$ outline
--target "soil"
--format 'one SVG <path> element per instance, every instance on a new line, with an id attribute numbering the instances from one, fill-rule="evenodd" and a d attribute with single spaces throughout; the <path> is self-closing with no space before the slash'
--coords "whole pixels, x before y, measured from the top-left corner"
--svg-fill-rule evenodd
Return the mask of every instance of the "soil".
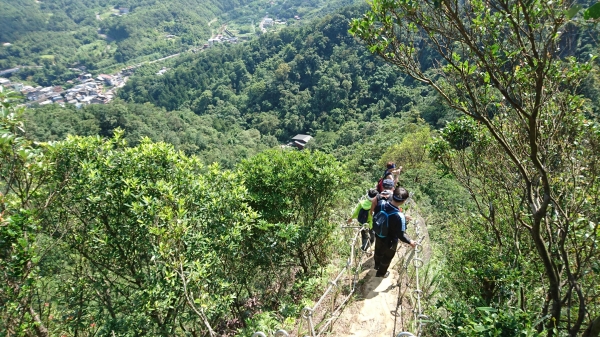
<path id="1" fill-rule="evenodd" d="M 365 261 L 359 278 L 361 285 L 357 292 L 353 301 L 348 304 L 334 324 L 330 336 L 359 337 L 386 337 L 395 336 L 403 331 L 411 331 L 415 333 L 411 324 L 413 313 L 410 298 L 406 293 L 409 281 L 405 268 L 405 257 L 413 249 L 402 243 L 389 268 L 390 274 L 387 278 L 375 277 L 374 263 L 372 256 Z M 423 251 L 419 255 L 426 263 L 429 259 L 431 254 L 427 229 L 424 220 L 420 217 Z M 398 304 L 398 291 L 402 291 L 401 302 Z"/>

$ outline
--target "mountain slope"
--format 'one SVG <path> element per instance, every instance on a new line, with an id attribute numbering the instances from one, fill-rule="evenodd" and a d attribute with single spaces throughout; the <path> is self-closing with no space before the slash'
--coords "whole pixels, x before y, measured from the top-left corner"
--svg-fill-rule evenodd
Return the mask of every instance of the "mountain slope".
<path id="1" fill-rule="evenodd" d="M 0 0 L 0 69 L 22 66 L 54 66 L 53 72 L 59 75 L 65 73 L 68 67 L 84 66 L 93 72 L 108 71 L 118 65 L 138 63 L 145 60 L 158 58 L 187 50 L 194 46 L 202 45 L 224 25 L 232 23 L 239 25 L 251 38 L 253 30 L 260 32 L 257 26 L 261 18 L 267 15 L 287 19 L 300 14 L 315 16 L 321 15 L 354 0 L 338 0 L 334 1 L 314 0 L 308 2 L 253 0 L 140 0 L 92 0 L 88 1 L 62 0 L 37 1 L 33 0 Z"/>
<path id="2" fill-rule="evenodd" d="M 120 95 L 124 100 L 142 103 L 148 102 L 172 110 L 188 108 L 200 115 L 220 116 L 224 123 L 248 125 L 257 129 L 264 134 L 271 134 L 283 141 L 297 133 L 315 133 L 319 130 L 336 132 L 351 121 L 355 123 L 343 132 L 339 136 L 350 137 L 344 143 L 351 144 L 361 122 L 377 121 L 391 115 L 405 113 L 417 107 L 425 118 L 435 124 L 447 113 L 436 101 L 436 96 L 429 90 L 396 71 L 392 66 L 382 63 L 356 42 L 347 32 L 349 19 L 361 13 L 362 7 L 349 8 L 300 28 L 290 28 L 274 34 L 267 34 L 250 43 L 234 46 L 223 46 L 180 60 L 179 64 L 163 76 L 148 75 L 135 75 L 121 91 Z"/>

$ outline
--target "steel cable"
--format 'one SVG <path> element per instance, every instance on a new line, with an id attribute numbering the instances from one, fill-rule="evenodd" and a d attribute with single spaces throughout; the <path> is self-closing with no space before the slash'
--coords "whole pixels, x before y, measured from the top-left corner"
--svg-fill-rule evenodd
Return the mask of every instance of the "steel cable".
<path id="1" fill-rule="evenodd" d="M 329 285 L 323 294 L 312 307 L 305 307 L 301 313 L 301 319 L 298 329 L 298 335 L 300 335 L 300 328 L 304 320 L 307 324 L 308 334 L 304 337 L 320 337 L 332 324 L 341 310 L 355 292 L 359 274 L 366 257 L 370 257 L 365 253 L 373 246 L 368 238 L 365 249 L 362 254 L 356 248 L 359 236 L 361 236 L 363 231 L 367 232 L 367 238 L 369 230 L 366 224 L 361 226 L 340 226 L 341 229 L 355 229 L 354 237 L 350 241 L 350 255 L 345 264 L 333 280 L 328 283 Z M 422 302 L 421 304 L 422 291 L 420 287 L 419 270 L 424 264 L 423 260 L 418 256 L 423 250 L 423 241 L 425 237 L 421 233 L 420 221 L 421 217 L 411 195 L 407 203 L 415 207 L 416 218 L 413 222 L 415 225 L 415 230 L 418 244 L 414 249 L 406 251 L 402 257 L 403 265 L 397 285 L 399 293 L 394 322 L 394 335 L 398 311 L 401 306 L 401 278 L 404 272 L 408 273 L 408 268 L 411 264 L 415 269 L 415 287 L 410 294 L 416 301 L 416 306 L 413 310 L 414 328 L 417 332 L 416 336 L 412 333 L 404 331 L 399 333 L 396 337 L 421 337 L 423 328 L 429 318 L 422 313 Z M 351 287 L 348 293 L 343 299 L 339 305 L 334 305 L 335 297 L 332 298 L 332 311 L 328 318 L 326 312 L 320 322 L 315 322 L 315 313 L 322 305 L 325 301 L 327 297 L 334 289 L 338 289 L 340 281 L 345 272 L 354 269 L 351 280 Z M 275 333 L 275 337 L 284 337 L 290 335 L 284 330 L 279 330 Z M 252 337 L 267 337 L 265 333 L 259 331 L 253 334 Z"/>

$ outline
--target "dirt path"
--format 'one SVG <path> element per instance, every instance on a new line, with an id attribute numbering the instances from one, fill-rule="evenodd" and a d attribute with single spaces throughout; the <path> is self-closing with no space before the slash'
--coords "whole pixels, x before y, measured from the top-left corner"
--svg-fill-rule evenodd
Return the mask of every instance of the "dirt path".
<path id="1" fill-rule="evenodd" d="M 405 249 L 403 248 L 400 253 L 396 255 L 389 269 L 390 275 L 386 278 L 375 277 L 376 272 L 373 268 L 373 258 L 369 259 L 363 267 L 368 268 L 362 272 L 360 277 L 362 284 L 360 290 L 356 295 L 355 301 L 350 304 L 344 311 L 340 318 L 335 323 L 332 335 L 336 336 L 355 337 L 387 337 L 392 336 L 394 328 L 394 313 L 396 309 L 398 294 L 398 288 L 396 286 L 399 276 L 397 269 L 400 260 L 398 256 L 404 253 Z"/>
<path id="2" fill-rule="evenodd" d="M 405 291 L 406 284 L 404 276 L 400 283 L 400 288 L 396 286 L 400 277 L 399 273 L 403 272 L 404 258 L 411 248 L 406 245 L 402 244 L 392 262 L 389 269 L 390 275 L 386 278 L 375 277 L 374 263 L 372 256 L 363 265 L 363 270 L 360 275 L 361 285 L 354 301 L 349 304 L 334 325 L 331 336 L 358 337 L 388 337 L 393 336 L 395 324 L 395 333 L 398 334 L 408 323 L 412 308 L 404 300 L 396 315 L 396 309 L 398 301 L 398 291 Z M 423 237 L 424 248 L 422 257 L 426 262 L 430 257 L 429 238 L 426 226 L 422 225 L 421 230 Z"/>

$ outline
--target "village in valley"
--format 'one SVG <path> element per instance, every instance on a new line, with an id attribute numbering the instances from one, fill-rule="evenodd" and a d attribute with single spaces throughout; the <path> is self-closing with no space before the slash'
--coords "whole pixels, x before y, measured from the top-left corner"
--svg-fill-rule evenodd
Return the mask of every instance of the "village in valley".
<path id="1" fill-rule="evenodd" d="M 84 105 L 93 104 L 105 104 L 111 101 L 116 95 L 116 90 L 124 86 L 128 78 L 133 73 L 133 68 L 129 67 L 113 75 L 101 74 L 94 78 L 92 74 L 82 71 L 78 77 L 68 81 L 66 83 L 70 88 L 66 89 L 61 86 L 35 87 L 21 83 L 13 82 L 6 78 L 0 77 L 0 85 L 11 88 L 15 91 L 20 92 L 26 100 L 26 105 L 31 106 L 38 104 L 42 106 L 49 104 L 58 104 L 62 106 L 66 104 L 72 104 L 79 108 Z M 18 71 L 18 68 L 10 70 Z"/>
<path id="2" fill-rule="evenodd" d="M 88 72 L 85 67 L 69 68 L 80 75 L 61 85 L 44 87 L 40 86 L 34 86 L 12 81 L 4 76 L 8 77 L 21 70 L 21 66 L 0 71 L 0 86 L 11 88 L 15 91 L 21 93 L 26 100 L 24 104 L 29 107 L 57 104 L 63 107 L 67 104 L 71 104 L 78 108 L 91 104 L 107 104 L 116 97 L 118 89 L 124 86 L 135 70 L 143 65 L 163 61 L 181 55 L 181 52 L 161 58 L 127 67 L 114 74 L 100 74 L 96 76 Z M 228 29 L 224 24 L 213 37 L 200 47 L 191 48 L 188 52 L 197 53 L 223 43 L 229 43 L 234 44 L 247 39 L 247 36 L 238 37 Z M 273 27 L 279 25 L 287 25 L 286 21 L 274 19 L 265 16 L 258 25 L 262 34 L 267 33 L 267 27 Z M 164 75 L 170 68 L 163 67 L 155 74 L 159 76 Z M 121 8 L 119 16 L 129 13 Z M 166 38 L 176 38 L 176 35 L 167 35 Z M 295 16 L 294 20 L 300 20 L 299 16 Z"/>

